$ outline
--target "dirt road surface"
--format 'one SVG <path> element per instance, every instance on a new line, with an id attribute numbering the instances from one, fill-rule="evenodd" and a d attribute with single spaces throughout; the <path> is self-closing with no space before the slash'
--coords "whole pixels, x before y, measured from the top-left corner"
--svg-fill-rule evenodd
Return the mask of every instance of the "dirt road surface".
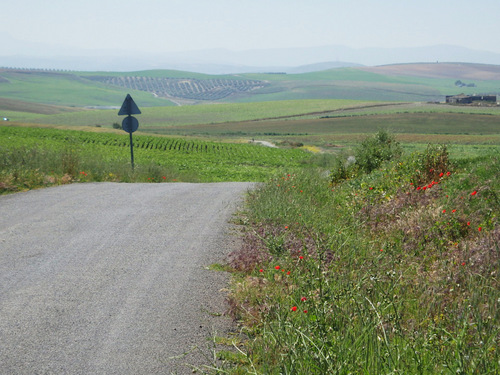
<path id="1" fill-rule="evenodd" d="M 192 374 L 189 365 L 200 366 L 208 362 L 210 336 L 223 333 L 230 325 L 226 317 L 220 316 L 225 310 L 225 296 L 221 289 L 227 286 L 227 274 L 206 269 L 211 264 L 223 261 L 238 241 L 230 222 L 231 217 L 240 205 L 245 194 L 254 185 L 247 183 L 188 184 L 140 184 L 91 183 L 61 186 L 0 197 L 0 374 Z"/>

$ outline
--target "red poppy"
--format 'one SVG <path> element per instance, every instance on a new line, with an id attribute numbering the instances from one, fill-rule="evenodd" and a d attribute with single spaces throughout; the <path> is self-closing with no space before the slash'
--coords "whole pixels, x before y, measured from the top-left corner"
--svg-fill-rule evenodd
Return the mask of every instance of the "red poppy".
<path id="1" fill-rule="evenodd" d="M 445 209 L 441 212 L 446 213 L 446 209 Z"/>
<path id="2" fill-rule="evenodd" d="M 259 272 L 263 273 L 265 271 L 262 269 L 260 269 Z"/>
<path id="3" fill-rule="evenodd" d="M 303 256 L 299 256 L 299 259 L 303 259 L 304 257 Z"/>
<path id="4" fill-rule="evenodd" d="M 482 227 L 478 227 L 478 231 L 482 231 Z"/>
<path id="5" fill-rule="evenodd" d="M 307 310 L 303 310 L 304 314 L 305 313 L 309 312 Z"/>
<path id="6" fill-rule="evenodd" d="M 477 193 L 476 189 L 475 192 L 474 190 L 471 194 L 471 196 L 475 196 Z"/>
<path id="7" fill-rule="evenodd" d="M 301 300 L 303 302 L 304 302 L 308 299 L 306 297 L 302 297 Z"/>
<path id="8" fill-rule="evenodd" d="M 278 270 L 280 269 L 280 266 L 275 266 L 275 269 Z"/>
<path id="9" fill-rule="evenodd" d="M 455 213 L 456 211 L 456 209 L 454 209 L 453 208 L 452 213 Z"/>
<path id="10" fill-rule="evenodd" d="M 294 311 L 294 313 L 297 309 L 296 305 L 295 307 L 294 305 L 291 309 L 291 311 Z"/>

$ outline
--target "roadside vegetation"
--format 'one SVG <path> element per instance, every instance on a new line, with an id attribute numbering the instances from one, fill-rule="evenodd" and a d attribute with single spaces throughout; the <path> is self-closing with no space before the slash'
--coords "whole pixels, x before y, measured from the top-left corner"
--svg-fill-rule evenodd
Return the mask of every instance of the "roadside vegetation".
<path id="1" fill-rule="evenodd" d="M 133 137 L 134 147 L 135 170 L 131 168 L 129 136 L 123 132 L 119 134 L 52 129 L 2 126 L 0 130 L 0 194 L 74 182 L 118 181 L 123 182 L 170 182 L 175 181 L 196 182 L 247 181 L 264 181 L 283 168 L 292 166 L 300 167 L 310 155 L 307 151 L 300 149 L 281 149 L 265 147 L 257 144 L 242 144 L 215 142 L 177 138 L 138 135 Z"/>
<path id="2" fill-rule="evenodd" d="M 499 282 L 500 250 L 499 205 L 500 154 L 497 149 L 484 156 L 450 159 L 446 145 L 430 145 L 423 151 L 404 154 L 391 134 L 381 132 L 369 137 L 349 154 L 340 155 L 330 175 L 315 169 L 293 170 L 273 178 L 249 195 L 248 210 L 240 218 L 246 229 L 242 248 L 230 255 L 228 266 L 234 274 L 230 297 L 230 313 L 237 322 L 246 339 L 235 338 L 227 348 L 218 352 L 219 364 L 211 369 L 216 373 L 240 374 L 498 374 L 500 370 L 500 287 Z"/>

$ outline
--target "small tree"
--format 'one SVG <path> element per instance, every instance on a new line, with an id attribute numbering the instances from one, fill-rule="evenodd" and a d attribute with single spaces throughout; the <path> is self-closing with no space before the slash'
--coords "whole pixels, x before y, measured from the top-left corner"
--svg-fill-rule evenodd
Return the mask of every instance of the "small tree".
<path id="1" fill-rule="evenodd" d="M 384 161 L 388 161 L 401 156 L 402 152 L 402 148 L 393 135 L 391 135 L 386 131 L 381 130 L 372 137 L 366 138 L 355 151 L 356 163 L 360 169 L 367 173 L 370 173 L 379 167 Z"/>

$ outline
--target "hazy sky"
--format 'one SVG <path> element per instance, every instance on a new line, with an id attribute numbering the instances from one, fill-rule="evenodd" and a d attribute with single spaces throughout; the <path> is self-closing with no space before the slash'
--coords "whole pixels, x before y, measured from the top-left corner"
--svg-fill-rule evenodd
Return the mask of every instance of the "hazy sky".
<path id="1" fill-rule="evenodd" d="M 0 41 L 8 35 L 20 41 L 39 42 L 89 49 L 117 49 L 165 52 L 221 48 L 233 50 L 339 45 L 357 48 L 368 47 L 410 47 L 449 44 L 500 53 L 500 0 L 295 0 L 68 0 L 11 0 L 2 2 L 2 19 L 0 23 Z"/>

